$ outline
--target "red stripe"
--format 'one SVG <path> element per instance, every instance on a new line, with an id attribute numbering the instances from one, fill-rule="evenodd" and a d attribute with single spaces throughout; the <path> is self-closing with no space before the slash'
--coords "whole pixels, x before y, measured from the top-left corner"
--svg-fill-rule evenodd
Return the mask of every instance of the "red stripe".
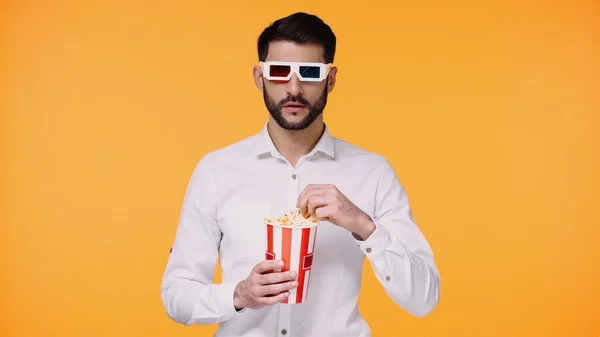
<path id="1" fill-rule="evenodd" d="M 273 226 L 267 226 L 267 251 L 271 253 L 273 253 Z"/>
<path id="2" fill-rule="evenodd" d="M 267 239 L 266 256 L 266 260 L 273 260 L 276 258 L 274 253 L 273 246 L 273 226 L 267 225 Z M 269 271 L 266 273 L 271 273 L 274 271 Z"/>
<path id="3" fill-rule="evenodd" d="M 304 286 L 305 274 L 304 261 L 308 251 L 308 245 L 310 237 L 310 228 L 303 228 L 302 231 L 300 254 L 298 273 L 298 284 L 296 296 L 297 302 L 300 302 L 302 299 Z"/>
<path id="4" fill-rule="evenodd" d="M 282 228 L 282 255 L 281 259 L 284 261 L 284 265 L 281 271 L 285 272 L 290 270 L 290 260 L 292 240 L 292 228 Z M 282 303 L 288 303 L 287 297 Z"/>

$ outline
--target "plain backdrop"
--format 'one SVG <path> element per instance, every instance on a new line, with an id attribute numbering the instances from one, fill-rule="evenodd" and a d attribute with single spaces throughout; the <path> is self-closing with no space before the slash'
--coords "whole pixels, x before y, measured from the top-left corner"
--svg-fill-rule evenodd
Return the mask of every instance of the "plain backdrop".
<path id="1" fill-rule="evenodd" d="M 389 300 L 366 262 L 360 309 L 376 336 L 415 337 L 598 337 L 600 333 L 600 236 L 597 193 L 600 184 L 600 4 L 596 1 L 304 1 L 299 3 L 276 1 L 6 1 L 1 2 L 0 19 L 2 36 L 0 88 L 0 337 L 35 337 L 162 337 L 211 336 L 217 326 L 182 327 L 167 318 L 160 299 L 160 284 L 177 225 L 183 195 L 194 166 L 204 154 L 259 132 L 268 117 L 261 95 L 252 81 L 252 67 L 257 63 L 256 40 L 263 28 L 274 20 L 299 10 L 317 14 L 332 26 L 338 38 L 338 82 L 325 111 L 325 120 L 334 136 L 388 157 L 406 188 L 415 218 L 432 246 L 442 279 L 441 300 L 435 311 L 423 320 L 411 316 Z"/>

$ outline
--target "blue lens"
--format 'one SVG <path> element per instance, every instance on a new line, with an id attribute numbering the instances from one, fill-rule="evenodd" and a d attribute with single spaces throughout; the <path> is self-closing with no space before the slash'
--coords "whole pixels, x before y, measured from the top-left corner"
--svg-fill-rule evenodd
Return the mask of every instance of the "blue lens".
<path id="1" fill-rule="evenodd" d="M 300 66 L 299 69 L 301 76 L 305 78 L 319 78 L 320 76 L 320 67 L 316 66 Z"/>

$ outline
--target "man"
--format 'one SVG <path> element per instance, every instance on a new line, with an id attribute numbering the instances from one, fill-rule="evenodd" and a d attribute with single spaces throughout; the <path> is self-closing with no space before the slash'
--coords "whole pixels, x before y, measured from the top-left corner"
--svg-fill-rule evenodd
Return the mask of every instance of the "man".
<path id="1" fill-rule="evenodd" d="M 337 67 L 332 66 L 337 40 L 329 26 L 316 16 L 297 13 L 276 21 L 262 32 L 258 40 L 259 63 L 253 70 L 255 84 L 262 92 L 270 117 L 261 133 L 205 155 L 195 168 L 184 199 L 180 221 L 162 284 L 162 299 L 169 317 L 182 324 L 220 324 L 216 336 L 239 337 L 286 336 L 328 336 L 361 337 L 370 336 L 369 326 L 359 314 L 357 306 L 364 260 L 368 258 L 381 285 L 396 304 L 415 316 L 427 316 L 439 302 L 440 280 L 429 245 L 413 220 L 406 194 L 387 159 L 331 136 L 322 118 L 328 95 L 335 88 Z M 286 304 L 280 303 L 298 283 L 294 272 L 268 273 L 281 267 L 278 260 L 265 260 L 265 215 L 296 209 L 320 219 L 315 246 L 308 299 L 302 304 Z M 222 283 L 213 283 L 213 273 L 218 257 L 222 268 Z"/>

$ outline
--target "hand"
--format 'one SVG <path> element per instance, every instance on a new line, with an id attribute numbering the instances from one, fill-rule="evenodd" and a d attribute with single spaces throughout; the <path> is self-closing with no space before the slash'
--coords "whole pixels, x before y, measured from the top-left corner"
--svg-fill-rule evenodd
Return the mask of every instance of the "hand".
<path id="1" fill-rule="evenodd" d="M 238 311 L 244 308 L 258 309 L 268 305 L 272 305 L 282 301 L 289 296 L 289 290 L 297 287 L 296 272 L 284 272 L 266 273 L 269 271 L 283 267 L 284 262 L 275 260 L 265 260 L 254 266 L 248 278 L 240 282 L 236 287 L 234 293 L 234 306 Z"/>
<path id="2" fill-rule="evenodd" d="M 333 185 L 308 185 L 302 193 L 298 196 L 297 206 L 302 214 L 306 217 L 313 214 L 317 219 L 328 221 L 333 224 L 344 228 L 353 234 L 356 239 L 364 240 L 370 236 L 375 229 L 375 225 L 369 216 L 361 210 L 345 196 Z"/>

